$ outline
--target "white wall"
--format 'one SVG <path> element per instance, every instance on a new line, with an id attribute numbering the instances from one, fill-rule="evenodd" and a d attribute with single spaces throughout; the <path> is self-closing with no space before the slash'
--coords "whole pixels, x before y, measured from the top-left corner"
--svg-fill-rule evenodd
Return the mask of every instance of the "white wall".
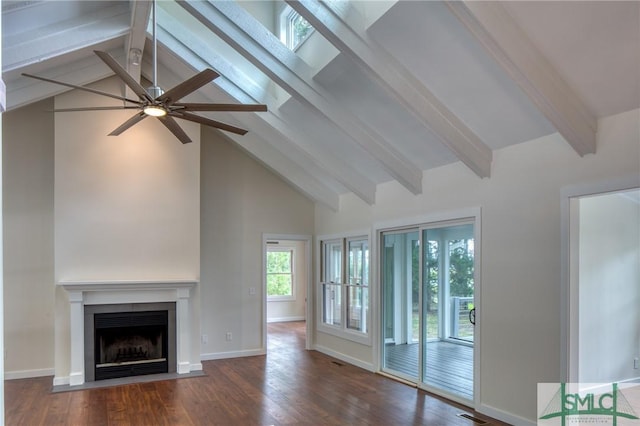
<path id="1" fill-rule="evenodd" d="M 54 355 L 54 269 L 53 234 L 54 121 L 53 114 L 44 111 L 54 108 L 51 99 L 3 114 L 3 197 L 4 267 L 4 310 L 5 314 L 4 333 L 6 354 L 4 365 L 8 378 L 48 374 L 52 374 Z"/>
<path id="2" fill-rule="evenodd" d="M 199 271 L 199 126 L 180 120 L 180 125 L 195 142 L 183 145 L 156 119 L 148 118 L 116 137 L 106 135 L 136 113 L 131 111 L 106 112 L 60 113 L 55 115 L 55 261 L 57 280 L 179 279 L 198 278 Z M 73 91 L 56 98 L 56 108 L 87 105 L 95 101 L 95 95 Z M 114 78 L 102 83 L 101 90 L 118 94 L 120 86 Z M 113 101 L 106 98 L 106 104 L 113 105 Z"/>
<path id="3" fill-rule="evenodd" d="M 396 183 L 378 185 L 375 206 L 368 206 L 352 195 L 341 197 L 341 212 L 335 213 L 321 206 L 316 207 L 316 235 L 346 232 L 379 222 L 415 217 L 478 206 L 482 207 L 482 306 L 478 306 L 478 325 L 481 329 L 481 410 L 498 416 L 502 410 L 508 416 L 533 422 L 536 417 L 536 383 L 541 382 L 560 382 L 560 273 L 560 191 L 563 186 L 640 173 L 640 111 L 635 110 L 599 120 L 597 154 L 580 158 L 558 134 L 552 135 L 500 150 L 495 151 L 491 178 L 480 180 L 460 162 L 423 173 L 423 195 L 413 196 Z M 374 362 L 372 348 L 316 332 L 315 343 L 368 363 Z M 377 291 L 377 283 L 373 283 L 372 291 Z"/>
<path id="4" fill-rule="evenodd" d="M 199 126 L 189 122 L 179 122 L 194 142 L 183 146 L 157 119 L 147 118 L 117 137 L 106 135 L 136 113 L 131 111 L 99 111 L 101 112 L 61 113 L 55 115 L 54 238 L 56 281 L 140 280 L 144 281 L 180 279 L 198 280 L 200 269 L 200 140 Z M 64 290 L 57 288 L 56 293 L 56 343 L 55 366 L 57 378 L 67 377 L 69 369 L 68 304 Z M 75 107 L 85 105 L 115 105 L 112 100 L 83 92 L 72 91 L 55 98 L 56 108 Z M 99 82 L 95 88 L 110 93 L 120 93 L 120 81 L 114 78 Z M 195 317 L 193 335 L 199 336 L 198 321 Z M 198 305 L 197 289 L 191 303 Z M 192 364 L 198 363 L 200 359 L 192 359 Z"/>
<path id="5" fill-rule="evenodd" d="M 300 320 L 305 318 L 305 307 L 307 287 L 307 281 L 308 273 L 306 263 L 307 256 L 305 246 L 307 242 L 299 240 L 279 240 L 278 247 L 294 248 L 294 263 L 293 267 L 294 275 L 294 290 L 295 300 L 285 300 L 267 301 L 267 321 L 271 322 Z"/>
<path id="6" fill-rule="evenodd" d="M 633 369 L 633 359 L 640 356 L 640 197 L 630 198 L 618 193 L 582 198 L 580 202 L 579 261 L 579 381 L 586 383 L 605 383 L 640 377 L 640 370 Z"/>
<path id="7" fill-rule="evenodd" d="M 200 290 L 201 294 L 201 318 L 202 334 L 207 335 L 208 343 L 202 344 L 201 352 L 204 359 L 257 354 L 266 349 L 262 347 L 263 298 L 262 287 L 262 234 L 295 235 L 312 235 L 314 216 L 313 203 L 234 145 L 219 132 L 203 127 L 202 140 L 202 169 L 201 260 L 202 270 Z M 228 341 L 224 338 L 227 332 L 232 332 L 233 340 Z M 248 294 L 252 286 L 258 290 L 255 295 Z"/>

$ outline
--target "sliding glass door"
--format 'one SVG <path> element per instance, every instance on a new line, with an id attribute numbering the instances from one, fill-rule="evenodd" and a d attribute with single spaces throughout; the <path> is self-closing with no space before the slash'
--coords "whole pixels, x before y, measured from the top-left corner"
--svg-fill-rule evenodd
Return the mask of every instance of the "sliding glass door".
<path id="1" fill-rule="evenodd" d="M 466 399 L 473 400 L 473 349 L 475 313 L 474 306 L 474 236 L 472 223 L 443 227 L 424 229 L 422 233 L 423 247 L 423 280 L 422 321 L 424 325 L 424 337 L 421 341 L 422 357 L 421 381 L 427 386 L 437 388 Z"/>
<path id="2" fill-rule="evenodd" d="M 417 228 L 383 231 L 380 236 L 381 277 L 383 318 L 382 331 L 383 335 L 382 362 L 383 371 L 428 389 L 462 401 L 473 401 L 474 377 L 475 270 L 475 241 L 473 220 L 440 224 L 424 224 Z"/>
<path id="3" fill-rule="evenodd" d="M 396 232 L 385 232 L 382 237 L 381 248 L 382 263 L 383 313 L 383 337 L 384 341 L 383 352 L 383 369 L 401 378 L 415 382 L 419 379 L 419 348 L 420 326 L 419 303 L 420 281 L 419 228 Z"/>

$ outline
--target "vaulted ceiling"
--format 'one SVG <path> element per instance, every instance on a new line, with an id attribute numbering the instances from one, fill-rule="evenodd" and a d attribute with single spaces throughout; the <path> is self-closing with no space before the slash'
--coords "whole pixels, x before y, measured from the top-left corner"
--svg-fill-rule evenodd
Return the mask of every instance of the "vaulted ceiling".
<path id="1" fill-rule="evenodd" d="M 268 112 L 202 114 L 250 130 L 246 136 L 226 134 L 234 142 L 316 202 L 339 210 L 339 195 L 352 191 L 365 202 L 374 205 L 377 185 L 394 179 L 412 194 L 422 193 L 423 171 L 459 161 L 478 179 L 490 179 L 494 150 L 559 132 L 578 157 L 596 153 L 597 118 L 640 108 L 640 3 L 607 1 L 508 2 L 370 1 L 285 1 L 316 29 L 294 53 L 276 36 L 277 18 L 285 3 L 278 1 L 244 1 L 162 0 L 157 7 L 158 84 L 168 89 L 205 68 L 213 68 L 222 76 L 187 99 L 196 102 L 267 103 Z M 2 71 L 7 90 L 8 110 L 62 93 L 69 88 L 22 77 L 24 72 L 85 86 L 114 74 L 92 51 L 103 50 L 115 57 L 135 79 L 153 80 L 149 1 L 3 1 L 2 6 Z M 129 57 L 133 48 L 144 51 L 142 65 L 133 65 Z"/>

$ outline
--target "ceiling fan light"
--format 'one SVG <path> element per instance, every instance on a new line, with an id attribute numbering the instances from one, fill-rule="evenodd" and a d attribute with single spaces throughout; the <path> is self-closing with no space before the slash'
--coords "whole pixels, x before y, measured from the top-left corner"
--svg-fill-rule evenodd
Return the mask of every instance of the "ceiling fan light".
<path id="1" fill-rule="evenodd" d="M 164 107 L 157 105 L 149 105 L 144 107 L 143 112 L 147 115 L 157 117 L 159 117 L 167 115 L 167 111 Z"/>

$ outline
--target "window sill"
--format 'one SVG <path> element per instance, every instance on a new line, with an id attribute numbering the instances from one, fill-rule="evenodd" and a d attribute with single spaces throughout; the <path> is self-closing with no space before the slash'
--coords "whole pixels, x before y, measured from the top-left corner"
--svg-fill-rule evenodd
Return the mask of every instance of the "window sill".
<path id="1" fill-rule="evenodd" d="M 296 301 L 296 297 L 294 296 L 268 296 L 267 298 L 267 302 L 287 302 Z"/>
<path id="2" fill-rule="evenodd" d="M 320 323 L 317 327 L 317 331 L 328 334 L 347 340 L 351 341 L 368 346 L 371 346 L 371 338 L 370 334 L 344 329 L 337 326 L 333 326 Z"/>

